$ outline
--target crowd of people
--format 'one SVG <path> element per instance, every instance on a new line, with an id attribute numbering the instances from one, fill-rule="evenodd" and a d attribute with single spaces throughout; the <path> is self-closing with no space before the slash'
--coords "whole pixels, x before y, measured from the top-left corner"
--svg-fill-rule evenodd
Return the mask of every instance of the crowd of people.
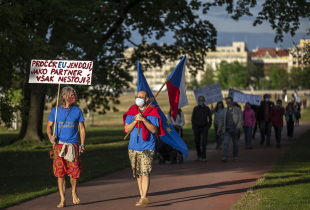
<path id="1" fill-rule="evenodd" d="M 200 161 L 207 162 L 207 157 L 206 150 L 209 131 L 213 122 L 216 139 L 216 149 L 221 150 L 223 141 L 223 153 L 222 162 L 227 162 L 229 149 L 230 140 L 232 139 L 233 147 L 233 160 L 238 162 L 238 141 L 240 137 L 240 132 L 243 127 L 246 149 L 252 149 L 252 139 L 255 139 L 255 134 L 258 126 L 261 134 L 261 139 L 260 143 L 263 145 L 266 139 L 266 146 L 271 146 L 270 140 L 272 126 L 276 135 L 277 148 L 281 148 L 281 139 L 284 116 L 287 124 L 287 136 L 293 139 L 294 131 L 294 126 L 299 125 L 298 121 L 300 118 L 300 104 L 293 100 L 284 109 L 281 98 L 276 100 L 276 105 L 270 101 L 270 95 L 266 94 L 260 106 L 254 106 L 246 102 L 243 112 L 239 104 L 234 102 L 232 97 L 225 98 L 226 108 L 222 101 L 217 102 L 215 108 L 206 106 L 204 96 L 198 97 L 198 105 L 194 108 L 191 119 L 196 147 L 197 155 L 196 161 Z M 72 198 L 74 204 L 79 204 L 80 200 L 77 194 L 77 186 L 78 180 L 82 172 L 82 166 L 80 154 L 85 152 L 85 142 L 86 132 L 82 110 L 74 105 L 77 98 L 74 88 L 66 87 L 61 90 L 59 106 L 53 108 L 49 116 L 46 130 L 50 141 L 53 145 L 53 150 L 50 154 L 53 159 L 53 168 L 54 176 L 57 177 L 60 196 L 60 204 L 56 207 L 66 207 L 66 202 L 65 191 L 66 187 L 65 176 L 69 175 L 72 188 Z M 128 148 L 128 153 L 133 173 L 133 177 L 136 177 L 140 196 L 138 201 L 134 205 L 143 207 L 149 205 L 149 200 L 147 196 L 150 184 L 150 176 L 152 172 L 152 164 L 155 151 L 156 133 L 160 136 L 164 136 L 164 127 L 158 109 L 147 104 L 150 98 L 149 93 L 143 90 L 138 92 L 135 98 L 135 105 L 131 106 L 127 112 L 123 115 L 124 129 L 125 133 L 130 133 L 130 138 Z M 182 135 L 182 127 L 185 125 L 184 114 L 180 108 L 176 117 L 172 117 L 172 113 L 170 109 L 167 118 L 168 120 L 181 137 Z M 78 145 L 78 128 L 80 130 L 81 146 Z M 55 133 L 52 133 L 52 126 L 55 126 Z M 55 119 L 58 114 L 57 123 Z"/>
<path id="2" fill-rule="evenodd" d="M 283 108 L 283 102 L 278 95 L 275 95 L 276 103 L 271 101 L 271 95 L 265 94 L 259 107 L 246 102 L 243 111 L 239 104 L 233 101 L 233 97 L 228 97 L 225 99 L 226 103 L 226 108 L 222 101 L 218 101 L 214 109 L 212 104 L 211 109 L 203 103 L 205 100 L 203 96 L 198 97 L 198 104 L 194 109 L 192 115 L 192 128 L 194 132 L 194 136 L 196 145 L 197 155 L 196 161 L 207 161 L 206 154 L 206 147 L 208 139 L 208 131 L 212 124 L 212 114 L 216 140 L 216 149 L 221 150 L 222 148 L 222 135 L 223 137 L 223 155 L 222 162 L 226 162 L 228 158 L 228 152 L 230 141 L 232 139 L 233 147 L 233 160 L 238 162 L 238 141 L 240 138 L 240 133 L 242 129 L 244 133 L 245 147 L 247 149 L 252 149 L 252 140 L 254 140 L 257 129 L 259 128 L 260 134 L 260 144 L 262 145 L 271 146 L 271 141 L 272 127 L 274 131 L 277 149 L 281 147 L 282 128 L 285 124 L 284 119 L 287 127 L 287 138 L 292 139 L 294 135 L 294 126 L 299 126 L 299 120 L 301 117 L 301 105 L 304 104 L 303 100 L 297 103 L 297 90 L 296 90 L 287 106 Z M 285 89 L 285 94 L 283 94 L 283 98 L 287 97 Z"/>

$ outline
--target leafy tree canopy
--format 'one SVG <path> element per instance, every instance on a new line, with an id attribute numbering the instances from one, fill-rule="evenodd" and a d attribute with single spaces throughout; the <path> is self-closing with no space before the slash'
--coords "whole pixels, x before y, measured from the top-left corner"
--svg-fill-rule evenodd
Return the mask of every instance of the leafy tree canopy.
<path id="1" fill-rule="evenodd" d="M 278 67 L 276 67 L 272 69 L 270 75 L 271 87 L 276 88 L 282 88 L 287 86 L 288 84 L 289 75 L 288 74 L 286 70 Z"/>

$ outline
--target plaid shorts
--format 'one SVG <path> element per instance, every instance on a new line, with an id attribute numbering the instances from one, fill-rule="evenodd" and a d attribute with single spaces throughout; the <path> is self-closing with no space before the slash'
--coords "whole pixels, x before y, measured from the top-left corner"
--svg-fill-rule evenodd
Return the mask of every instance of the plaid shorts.
<path id="1" fill-rule="evenodd" d="M 59 157 L 59 152 L 60 154 L 63 145 L 61 144 L 59 144 L 55 146 L 54 153 L 54 157 L 53 166 L 54 176 L 60 178 L 66 176 L 64 175 L 68 175 L 71 177 L 76 179 L 79 178 L 82 172 L 82 165 L 79 153 L 79 149 L 78 145 L 74 145 L 75 151 L 75 158 L 74 162 L 71 162 L 65 159 L 63 158 L 65 157 Z M 66 151 L 67 153 L 67 148 Z"/>
<path id="2" fill-rule="evenodd" d="M 152 172 L 152 165 L 154 154 L 154 150 L 149 150 L 139 151 L 128 149 L 128 152 L 132 168 L 133 172 L 133 177 L 137 176 L 135 175 L 142 176 L 150 176 Z"/>

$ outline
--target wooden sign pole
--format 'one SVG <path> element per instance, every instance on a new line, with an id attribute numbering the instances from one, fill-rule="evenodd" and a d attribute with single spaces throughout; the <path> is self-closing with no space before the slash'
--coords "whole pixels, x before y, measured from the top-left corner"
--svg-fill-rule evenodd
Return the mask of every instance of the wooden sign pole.
<path id="1" fill-rule="evenodd" d="M 60 85 L 59 83 L 58 90 L 57 98 L 56 105 L 55 118 L 54 125 L 53 136 L 55 136 L 56 126 L 57 122 L 56 124 L 57 117 L 58 103 L 59 99 Z"/>

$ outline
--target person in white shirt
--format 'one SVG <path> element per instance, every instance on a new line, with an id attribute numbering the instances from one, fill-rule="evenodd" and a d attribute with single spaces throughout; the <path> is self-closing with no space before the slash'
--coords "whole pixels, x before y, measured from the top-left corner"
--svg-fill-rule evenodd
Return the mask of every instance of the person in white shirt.
<path id="1" fill-rule="evenodd" d="M 184 126 L 185 123 L 184 116 L 184 115 L 181 109 L 178 109 L 178 112 L 177 117 L 175 121 L 174 120 L 171 114 L 171 108 L 167 116 L 167 118 L 168 120 L 178 133 L 181 137 L 182 139 L 183 133 L 182 127 Z"/>

